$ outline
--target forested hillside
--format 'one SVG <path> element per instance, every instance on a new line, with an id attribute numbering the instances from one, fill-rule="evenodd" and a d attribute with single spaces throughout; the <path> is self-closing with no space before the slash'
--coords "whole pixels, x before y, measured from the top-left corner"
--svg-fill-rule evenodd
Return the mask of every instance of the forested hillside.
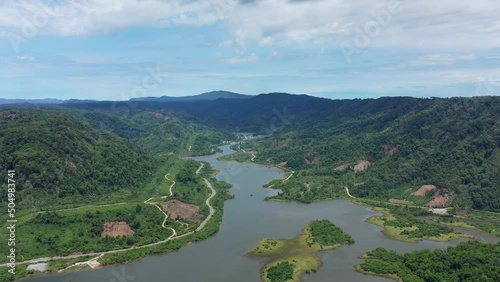
<path id="1" fill-rule="evenodd" d="M 188 120 L 175 113 L 143 109 L 132 112 L 123 112 L 89 107 L 77 109 L 55 106 L 14 106 L 5 106 L 0 113 L 0 171 L 6 174 L 7 170 L 14 169 L 17 192 L 16 201 L 23 211 L 28 211 L 31 205 L 37 210 L 57 207 L 72 206 L 83 203 L 101 203 L 121 201 L 151 192 L 157 177 L 157 172 L 165 167 L 175 166 L 178 157 L 208 154 L 213 153 L 217 145 L 228 139 L 234 138 L 232 134 L 215 130 Z M 2 192 L 7 186 L 2 185 Z"/>
<path id="2" fill-rule="evenodd" d="M 500 97 L 486 97 L 439 99 L 421 99 L 405 97 L 390 97 L 375 99 L 331 100 L 302 95 L 272 93 L 245 99 L 221 99 L 212 101 L 182 102 L 134 102 L 133 107 L 114 102 L 79 103 L 50 108 L 52 112 L 61 112 L 94 130 L 101 136 L 107 136 L 104 132 L 122 137 L 154 155 L 199 155 L 212 153 L 221 141 L 235 139 L 229 131 L 251 132 L 265 134 L 266 138 L 249 141 L 241 145 L 244 150 L 256 152 L 256 162 L 281 166 L 295 175 L 286 181 L 273 181 L 270 186 L 284 191 L 275 198 L 306 202 L 345 196 L 345 187 L 349 188 L 352 195 L 389 201 L 394 199 L 416 204 L 426 204 L 434 198 L 440 198 L 434 205 L 500 211 Z M 435 189 L 420 196 L 412 195 L 422 185 L 432 185 Z M 4 126 L 10 124 L 4 117 Z"/>
<path id="3" fill-rule="evenodd" d="M 296 172 L 289 181 L 276 181 L 270 186 L 284 190 L 277 198 L 306 202 L 345 195 L 344 186 L 348 186 L 354 196 L 388 200 L 392 198 L 422 204 L 432 200 L 433 196 L 444 198 L 443 205 L 496 211 L 500 209 L 500 154 L 498 149 L 500 142 L 500 97 L 485 97 L 438 99 L 421 99 L 405 97 L 394 97 L 374 99 L 336 100 L 321 99 L 303 95 L 267 94 L 243 101 L 233 100 L 210 101 L 197 103 L 175 103 L 168 106 L 192 114 L 194 119 L 221 128 L 267 134 L 267 138 L 252 141 L 242 145 L 245 150 L 257 152 L 256 162 L 278 164 Z M 435 191 L 422 196 L 410 195 L 423 185 L 435 185 Z"/>
<path id="4" fill-rule="evenodd" d="M 235 139 L 234 135 L 228 132 L 215 129 L 201 124 L 197 122 L 189 121 L 188 117 L 178 112 L 169 111 L 161 109 L 152 109 L 145 107 L 132 111 L 123 112 L 103 109 L 99 110 L 93 110 L 93 105 L 89 105 L 75 114 L 78 119 L 89 124 L 94 128 L 106 131 L 110 131 L 137 144 L 152 153 L 169 153 L 193 156 L 210 154 L 218 147 L 214 145 L 221 144 L 221 141 Z"/>
<path id="5" fill-rule="evenodd" d="M 76 202 L 80 197 L 101 196 L 121 190 L 130 190 L 135 189 L 151 176 L 155 167 L 153 160 L 147 152 L 132 143 L 111 133 L 97 131 L 72 119 L 66 115 L 57 113 L 39 113 L 11 111 L 2 111 L 0 115 L 0 168 L 3 173 L 12 168 L 16 171 L 16 183 L 18 201 L 23 199 L 29 195 L 38 200 L 46 197 L 54 199 L 67 199 L 63 202 Z"/>
<path id="6" fill-rule="evenodd" d="M 443 281 L 478 281 L 491 282 L 500 280 L 500 265 L 498 261 L 500 254 L 500 244 L 485 244 L 470 241 L 472 242 L 461 243 L 456 247 L 450 247 L 446 250 L 418 250 L 403 254 L 400 254 L 394 251 L 378 248 L 363 255 L 367 260 L 356 268 L 365 273 L 384 276 L 391 278 L 398 278 L 406 282 Z"/>
<path id="7" fill-rule="evenodd" d="M 257 159 L 263 162 L 281 163 L 298 172 L 295 180 L 280 184 L 279 188 L 285 188 L 281 197 L 307 201 L 332 196 L 345 186 L 349 186 L 352 194 L 361 197 L 371 197 L 385 199 L 403 197 L 409 200 L 417 200 L 409 194 L 422 185 L 435 185 L 440 193 L 449 197 L 462 207 L 471 207 L 477 209 L 500 210 L 500 99 L 495 97 L 469 99 L 465 98 L 428 100 L 423 102 L 430 104 L 422 109 L 418 109 L 421 103 L 417 100 L 417 106 L 406 106 L 404 102 L 413 103 L 414 99 L 389 101 L 390 108 L 380 104 L 379 110 L 371 113 L 358 112 L 358 117 L 349 117 L 352 111 L 344 118 L 331 118 L 325 117 L 315 122 L 311 120 L 299 120 L 301 124 L 311 124 L 309 128 L 295 129 L 274 135 L 253 145 L 259 152 Z"/>

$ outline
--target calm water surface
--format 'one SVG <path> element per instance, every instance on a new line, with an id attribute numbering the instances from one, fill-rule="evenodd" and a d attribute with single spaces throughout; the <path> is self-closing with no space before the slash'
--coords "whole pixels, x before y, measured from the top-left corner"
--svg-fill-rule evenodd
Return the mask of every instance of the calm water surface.
<path id="1" fill-rule="evenodd" d="M 153 282 L 157 281 L 188 282 L 212 281 L 217 282 L 260 282 L 259 273 L 260 269 L 266 262 L 266 258 L 256 258 L 244 254 L 264 237 L 279 238 L 292 238 L 300 234 L 302 229 L 313 219 L 328 219 L 348 233 L 355 239 L 356 243 L 350 246 L 345 245 L 334 250 L 321 252 L 323 265 L 315 274 L 305 276 L 304 280 L 313 282 L 334 281 L 394 281 L 388 279 L 364 275 L 356 272 L 354 266 L 362 262 L 357 256 L 378 247 L 382 247 L 402 252 L 425 248 L 434 249 L 455 245 L 460 241 L 444 242 L 423 241 L 418 243 L 406 243 L 392 240 L 381 234 L 382 228 L 365 222 L 367 218 L 377 214 L 368 207 L 356 205 L 346 200 L 336 200 L 307 204 L 288 202 L 267 202 L 262 200 L 266 197 L 273 195 L 278 191 L 262 188 L 263 185 L 274 179 L 283 177 L 283 172 L 276 168 L 269 168 L 254 164 L 240 164 L 217 161 L 216 158 L 232 152 L 228 145 L 221 147 L 224 152 L 211 156 L 198 157 L 193 159 L 210 162 L 220 173 L 217 178 L 233 184 L 232 192 L 236 198 L 226 202 L 221 230 L 214 236 L 201 242 L 188 245 L 176 252 L 155 256 L 149 256 L 139 261 L 115 267 L 61 274 L 40 276 L 24 280 L 28 282 L 50 282 L 54 281 L 69 282 L 117 282 L 136 281 Z M 496 240 L 486 234 L 480 234 L 487 241 Z"/>

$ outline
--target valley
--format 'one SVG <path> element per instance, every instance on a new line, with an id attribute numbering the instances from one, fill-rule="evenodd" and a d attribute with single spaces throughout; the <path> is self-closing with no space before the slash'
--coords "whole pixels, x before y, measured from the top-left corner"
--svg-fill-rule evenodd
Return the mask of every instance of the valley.
<path id="1" fill-rule="evenodd" d="M 498 151 L 496 112 L 488 111 L 477 117 L 473 112 L 487 104 L 498 106 L 499 99 L 480 98 L 443 100 L 403 98 L 351 101 L 328 101 L 312 97 L 283 94 L 268 94 L 238 99 L 160 102 L 139 101 L 133 110 L 108 110 L 109 102 L 80 103 L 52 106 L 3 106 L 0 141 L 2 148 L 2 168 L 15 168 L 18 185 L 17 244 L 17 274 L 0 276 L 7 281 L 35 274 L 36 270 L 26 270 L 24 266 L 41 267 L 48 275 L 36 275 L 27 281 L 50 281 L 56 276 L 66 277 L 75 271 L 94 269 L 82 272 L 81 281 L 97 280 L 108 270 L 101 266 L 126 269 L 129 264 L 149 268 L 150 255 L 164 254 L 152 260 L 168 261 L 172 275 L 181 279 L 203 279 L 196 273 L 187 274 L 178 259 L 195 263 L 193 249 L 202 250 L 199 263 L 206 263 L 215 245 L 223 249 L 228 263 L 237 261 L 242 265 L 223 271 L 224 277 L 211 276 L 213 280 L 230 281 L 240 273 L 247 273 L 249 281 L 270 276 L 278 279 L 283 271 L 297 281 L 303 276 L 318 282 L 327 275 L 340 274 L 349 281 L 380 281 L 372 276 L 361 276 L 356 270 L 376 274 L 375 268 L 361 267 L 363 260 L 356 257 L 380 247 L 401 252 L 424 249 L 442 249 L 473 239 L 494 243 L 499 241 L 495 181 Z M 313 220 L 329 220 L 350 235 L 357 243 L 309 256 L 306 268 L 296 268 L 294 260 L 271 260 L 276 263 L 259 272 L 261 261 L 242 255 L 264 238 L 296 238 Z M 434 135 L 416 134 L 426 126 L 442 128 L 443 120 L 428 120 L 417 129 L 408 129 L 409 124 L 428 119 L 428 115 L 436 115 L 442 104 L 452 108 L 475 107 L 461 126 L 480 133 L 456 141 L 457 137 L 436 140 Z M 283 127 L 267 131 L 266 110 L 252 106 L 263 102 L 271 113 L 267 118 L 273 120 L 277 108 L 283 108 L 290 120 L 298 118 L 293 124 L 282 119 Z M 352 258 L 339 266 L 327 262 L 331 256 L 347 255 Z M 454 169 L 450 172 L 431 166 L 422 171 L 424 158 L 429 163 L 446 164 Z M 442 155 L 445 147 L 465 165 L 467 169 Z M 477 128 L 476 119 L 491 120 L 489 130 Z M 234 107 L 246 111 L 246 115 L 231 116 Z M 149 274 L 136 274 L 146 280 L 159 275 L 154 271 Z M 445 134 L 461 135 L 459 128 Z M 418 143 L 418 154 L 408 149 Z M 242 245 L 220 245 L 224 240 Z M 352 111 L 368 113 L 355 118 Z M 3 259 L 2 269 L 7 269 L 7 260 Z M 437 212 L 442 216 L 426 219 Z M 300 107 L 305 103 L 311 106 L 306 110 Z M 297 253 L 300 248 L 284 252 Z M 332 127 L 329 119 L 337 122 Z"/>

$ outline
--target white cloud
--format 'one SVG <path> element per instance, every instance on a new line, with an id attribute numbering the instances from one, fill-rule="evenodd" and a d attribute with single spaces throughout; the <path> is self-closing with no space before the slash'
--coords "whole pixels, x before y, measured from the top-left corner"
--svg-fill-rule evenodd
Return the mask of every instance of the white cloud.
<path id="1" fill-rule="evenodd" d="M 422 56 L 416 60 L 410 61 L 409 64 L 411 66 L 438 66 L 451 65 L 457 62 L 462 61 L 471 61 L 476 59 L 475 55 L 469 54 L 458 55 L 442 54 L 431 54 Z"/>
<path id="2" fill-rule="evenodd" d="M 25 29 L 35 29 L 36 34 L 53 34 L 65 36 L 74 35 L 86 35 L 98 32 L 113 32 L 124 28 L 138 26 L 161 26 L 184 25 L 201 25 L 215 22 L 220 19 L 220 2 L 229 0 L 189 1 L 181 0 L 170 0 L 166 1 L 158 0 L 118 0 L 112 1 L 90 0 L 73 0 L 69 1 L 55 0 L 51 2 L 34 0 L 8 0 L 0 6 L 0 27 L 18 28 L 21 33 Z M 225 5 L 226 9 L 232 6 Z"/>
<path id="3" fill-rule="evenodd" d="M 129 27 L 144 26 L 167 28 L 177 25 L 204 25 L 223 20 L 236 43 L 243 44 L 254 42 L 266 45 L 284 42 L 288 43 L 310 41 L 334 44 L 350 40 L 371 21 L 375 20 L 375 14 L 384 15 L 391 2 L 398 1 L 401 5 L 401 12 L 391 16 L 388 24 L 382 28 L 381 34 L 372 43 L 372 47 L 442 48 L 462 47 L 481 48 L 493 48 L 500 47 L 500 22 L 497 17 L 500 12 L 500 2 L 493 0 L 469 0 L 463 1 L 443 0 L 439 1 L 431 0 L 408 1 L 398 0 L 384 0 L 380 1 L 362 0 L 355 1 L 345 0 L 305 1 L 273 0 L 249 1 L 227 0 L 208 0 L 198 1 L 176 0 L 117 0 L 113 1 L 91 0 L 54 1 L 22 0 L 8 0 L 0 6 L 0 26 L 20 30 L 31 24 L 35 26 L 38 34 L 75 35 L 86 35 L 98 32 L 112 32 Z"/>
<path id="4" fill-rule="evenodd" d="M 33 56 L 22 55 L 18 55 L 20 56 L 16 56 L 16 60 L 26 60 L 30 61 L 35 59 L 34 58 Z"/>

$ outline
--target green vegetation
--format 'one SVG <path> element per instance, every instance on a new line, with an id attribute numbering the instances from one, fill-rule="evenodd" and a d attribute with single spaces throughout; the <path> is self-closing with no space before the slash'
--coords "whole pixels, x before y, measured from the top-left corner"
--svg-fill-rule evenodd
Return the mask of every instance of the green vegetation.
<path id="1" fill-rule="evenodd" d="M 213 153 L 222 141 L 232 139 L 233 135 L 189 121 L 182 114 L 163 111 L 152 111 L 141 109 L 130 111 L 102 109 L 79 105 L 82 109 L 69 109 L 57 106 L 8 106 L 6 110 L 0 111 L 0 171 L 15 170 L 16 192 L 16 250 L 21 261 L 40 257 L 61 256 L 82 252 L 87 253 L 130 248 L 131 250 L 100 258 L 104 264 L 135 259 L 147 254 L 164 252 L 171 249 L 158 246 L 169 246 L 175 249 L 192 241 L 201 240 L 213 235 L 219 229 L 224 200 L 232 197 L 224 190 L 231 185 L 216 180 L 209 165 L 196 174 L 199 163 L 181 157 Z M 203 180 L 205 176 L 219 193 L 210 202 L 217 211 L 203 229 L 188 236 L 149 248 L 132 249 L 170 238 L 173 227 L 179 235 L 194 231 L 201 222 L 192 222 L 185 218 L 181 223 L 169 217 L 162 228 L 165 215 L 157 208 L 165 201 L 174 199 L 200 206 L 199 213 L 204 219 L 210 211 L 205 203 L 210 191 Z M 134 233 L 116 237 L 101 236 L 105 222 L 125 222 Z M 57 271 L 73 264 L 77 259 L 67 259 L 56 263 L 50 262 L 48 272 Z M 8 279 L 17 279 L 32 274 L 17 267 L 15 276 L 10 275 Z M 0 208 L 7 210 L 7 198 L 0 198 Z M 0 192 L 6 194 L 7 186 L 5 182 L 0 185 Z M 169 190 L 173 180 L 177 181 L 170 197 Z M 1 216 L 5 230 L 5 212 Z"/>
<path id="2" fill-rule="evenodd" d="M 225 161 L 245 163 L 246 162 L 251 162 L 251 160 L 252 156 L 250 154 L 239 151 L 235 152 L 235 153 L 223 156 L 218 158 L 220 160 Z"/>
<path id="3" fill-rule="evenodd" d="M 227 183 L 218 181 L 213 177 L 209 179 L 217 193 L 215 197 L 211 201 L 211 205 L 215 208 L 215 213 L 202 230 L 194 232 L 193 234 L 163 243 L 158 245 L 146 248 L 131 250 L 126 252 L 107 254 L 99 260 L 102 265 L 112 265 L 136 260 L 147 255 L 159 254 L 171 251 L 177 250 L 190 242 L 203 240 L 217 233 L 220 227 L 222 221 L 224 201 L 229 199 L 232 197 L 226 189 L 230 187 Z"/>
<path id="4" fill-rule="evenodd" d="M 22 267 L 17 267 L 15 273 L 16 274 L 12 274 L 7 271 L 11 268 L 5 267 L 0 267 L 0 281 L 5 282 L 18 280 L 24 277 L 32 275 L 36 272 L 32 271 L 29 271 Z"/>
<path id="5" fill-rule="evenodd" d="M 134 205 L 118 205 L 94 211 L 75 210 L 63 212 L 51 212 L 39 214 L 32 219 L 20 225 L 17 230 L 19 240 L 16 246 L 17 251 L 23 254 L 24 259 L 30 259 L 47 256 L 66 255 L 78 252 L 98 252 L 150 243 L 167 238 L 173 233 L 169 230 L 161 227 L 163 217 L 156 207 L 142 203 Z M 130 236 L 121 236 L 114 238 L 110 237 L 102 238 L 101 234 L 103 230 L 104 223 L 112 221 L 126 221 L 135 233 Z"/>
<path id="6" fill-rule="evenodd" d="M 250 251 L 251 255 L 268 257 L 271 259 L 262 269 L 261 276 L 263 281 L 267 282 L 288 281 L 299 281 L 304 273 L 314 273 L 321 265 L 321 261 L 316 252 L 323 250 L 333 249 L 343 244 L 353 244 L 354 240 L 347 234 L 328 220 L 315 220 L 310 223 L 299 236 L 293 239 L 280 239 L 278 240 L 266 238 L 261 240 L 258 245 Z"/>
<path id="7" fill-rule="evenodd" d="M 500 97 L 456 98 L 444 99 L 387 98 L 359 100 L 325 100 L 306 97 L 296 97 L 278 94 L 258 100 L 268 102 L 271 114 L 273 106 L 281 110 L 285 105 L 291 120 L 267 138 L 250 140 L 242 146 L 246 150 L 257 151 L 255 162 L 272 165 L 283 164 L 287 168 L 295 171 L 295 175 L 288 181 L 274 181 L 269 185 L 283 191 L 275 199 L 309 202 L 343 196 L 343 186 L 349 186 L 353 196 L 388 201 L 391 197 L 422 204 L 430 200 L 429 196 L 421 197 L 409 195 L 421 186 L 429 184 L 437 186 L 439 193 L 450 195 L 451 201 L 447 205 L 456 205 L 462 208 L 500 211 L 500 146 Z M 257 118 L 249 114 L 242 124 L 251 119 L 265 133 L 271 119 Z M 363 170 L 354 171 L 359 161 L 366 161 L 370 165 Z M 246 111 L 250 111 L 250 106 L 244 106 Z M 300 109 L 299 104 L 309 105 Z M 259 108 L 260 114 L 266 110 Z M 248 105 L 253 99 L 245 101 Z M 209 113 L 203 117 L 209 118 Z"/>
<path id="8" fill-rule="evenodd" d="M 500 223 L 491 221 L 479 221 L 469 220 L 465 221 L 460 219 L 448 217 L 438 217 L 432 220 L 442 224 L 461 227 L 478 230 L 484 231 L 494 235 L 500 237 Z"/>
<path id="9" fill-rule="evenodd" d="M 77 122 L 65 115 L 56 113 L 36 113 L 7 111 L 0 113 L 0 170 L 5 176 L 8 169 L 13 169 L 17 172 L 15 176 L 16 186 L 16 203 L 20 210 L 30 210 L 34 198 L 34 205 L 41 208 L 49 207 L 54 208 L 68 204 L 84 203 L 89 201 L 98 202 L 102 199 L 113 197 L 115 201 L 137 197 L 140 192 L 136 187 L 144 186 L 150 182 L 157 163 L 143 150 L 129 141 L 107 132 L 99 132 L 87 126 Z M 6 193 L 6 183 L 1 184 L 1 193 Z M 2 207 L 6 206 L 5 198 L 2 198 Z"/>
<path id="10" fill-rule="evenodd" d="M 357 270 L 364 273 L 400 279 L 398 281 L 413 282 L 438 281 L 477 281 L 492 282 L 500 280 L 500 266 L 498 262 L 500 255 L 500 244 L 485 244 L 470 241 L 470 242 L 461 243 L 456 247 L 450 247 L 446 250 L 418 250 L 403 254 L 379 248 L 369 252 L 362 256 L 368 260 L 357 266 Z"/>
<path id="11" fill-rule="evenodd" d="M 143 198 L 132 202 L 114 205 L 96 207 L 92 206 L 72 209 L 37 213 L 34 217 L 27 215 L 21 218 L 16 226 L 18 236 L 17 251 L 22 254 L 25 260 L 46 256 L 67 255 L 78 252 L 98 252 L 144 245 L 166 239 L 172 235 L 172 231 L 162 227 L 164 216 L 155 206 L 143 202 L 148 198 Z M 173 199 L 177 199 L 200 206 L 200 213 L 204 218 L 209 212 L 205 202 L 210 193 L 201 176 L 196 174 L 199 163 L 191 160 L 179 160 L 176 166 L 179 170 L 175 177 L 177 181 L 173 197 L 151 199 L 160 202 Z M 134 233 L 128 236 L 110 237 L 101 237 L 104 222 L 121 221 L 125 222 L 130 226 Z M 184 230 L 174 219 L 169 218 L 166 223 L 166 227 L 172 227 L 177 230 L 178 235 L 195 229 L 200 223 L 191 222 L 188 230 Z M 1 258 L 0 261 L 6 261 L 6 258 Z M 164 179 L 165 182 L 171 183 Z"/>
<path id="12" fill-rule="evenodd" d="M 291 263 L 284 261 L 286 262 L 281 262 L 268 268 L 266 277 L 269 281 L 278 282 L 284 282 L 292 280 L 295 269 L 295 265 Z"/>
<path id="13" fill-rule="evenodd" d="M 147 255 L 159 254 L 176 250 L 189 243 L 195 241 L 201 241 L 215 234 L 219 229 L 222 221 L 224 201 L 232 197 L 226 189 L 231 187 L 228 183 L 217 181 L 213 176 L 214 172 L 209 167 L 201 170 L 199 177 L 207 177 L 217 192 L 216 196 L 212 198 L 211 203 L 215 210 L 215 213 L 202 230 L 194 232 L 190 235 L 165 242 L 154 246 L 138 249 L 132 249 L 122 252 L 107 254 L 100 258 L 99 261 L 103 266 L 129 262 L 130 261 L 139 259 Z M 155 207 L 142 203 L 142 207 L 130 205 L 130 208 L 118 207 L 115 206 L 103 208 L 110 211 L 94 212 L 101 217 L 108 215 L 116 219 L 116 213 L 123 212 L 129 212 L 129 215 L 138 217 L 147 215 L 149 208 L 156 213 L 148 215 L 148 221 L 153 221 L 161 223 L 163 219 L 162 215 Z M 47 224 L 53 224 L 62 220 L 69 221 L 72 219 L 77 220 L 84 215 L 88 215 L 92 209 L 75 209 L 56 213 L 65 215 L 64 217 L 57 214 L 54 220 L 54 214 L 42 216 L 37 220 L 42 221 L 41 228 L 48 228 Z M 121 246 L 129 247 L 128 240 L 140 240 L 142 237 L 137 237 L 143 228 L 141 227 L 132 235 L 126 237 L 108 238 L 101 238 L 101 242 L 102 246 L 100 251 L 110 248 L 121 248 Z M 89 257 L 81 257 L 81 258 L 52 261 L 49 262 L 49 272 L 56 272 L 69 266 L 78 261 L 89 259 Z M 13 281 L 34 273 L 31 271 L 23 271 L 24 267 L 17 267 L 15 276 L 6 273 L 7 267 L 0 278 L 5 278 L 5 281 Z M 78 246 L 90 240 L 90 243 L 98 241 L 98 238 L 90 236 L 82 241 L 74 241 Z M 60 226 L 52 226 L 57 228 L 56 235 L 62 232 L 71 232 L 70 228 L 65 229 Z M 166 229 L 162 229 L 165 236 L 152 241 L 158 241 L 166 239 L 171 233 Z M 85 228 L 87 219 L 81 219 L 82 223 L 78 228 L 80 229 Z M 144 240 L 148 239 L 155 234 L 149 230 Z M 133 245 L 138 246 L 147 242 L 144 241 Z M 35 246 L 45 246 L 35 241 Z M 37 252 L 37 250 L 30 248 L 30 252 Z M 31 228 L 33 224 L 23 227 L 26 228 Z M 142 226 L 144 221 L 137 221 Z M 152 225 L 152 228 L 158 228 L 159 226 Z M 137 212 L 140 215 L 133 215 Z M 20 232 L 17 235 L 25 234 Z M 169 225 L 174 222 L 169 221 Z M 126 217 L 127 213 L 122 216 Z"/>
<path id="14" fill-rule="evenodd" d="M 312 246 L 313 244 L 319 245 L 322 249 L 324 245 L 325 246 L 330 246 L 341 243 L 345 242 L 349 244 L 354 244 L 352 237 L 345 233 L 338 227 L 333 224 L 327 220 L 321 220 L 317 221 L 314 221 L 309 224 L 309 229 L 310 235 L 308 239 L 308 244 Z"/>
<path id="15" fill-rule="evenodd" d="M 428 214 L 428 211 L 418 208 L 390 205 L 386 205 L 385 207 L 377 207 L 373 209 L 382 212 L 383 216 L 375 216 L 368 219 L 367 222 L 378 225 L 384 228 L 384 234 L 396 240 L 411 242 L 423 240 L 446 241 L 462 237 L 470 237 L 469 235 L 463 234 L 455 231 L 451 228 L 437 225 L 420 220 L 416 216 Z"/>

